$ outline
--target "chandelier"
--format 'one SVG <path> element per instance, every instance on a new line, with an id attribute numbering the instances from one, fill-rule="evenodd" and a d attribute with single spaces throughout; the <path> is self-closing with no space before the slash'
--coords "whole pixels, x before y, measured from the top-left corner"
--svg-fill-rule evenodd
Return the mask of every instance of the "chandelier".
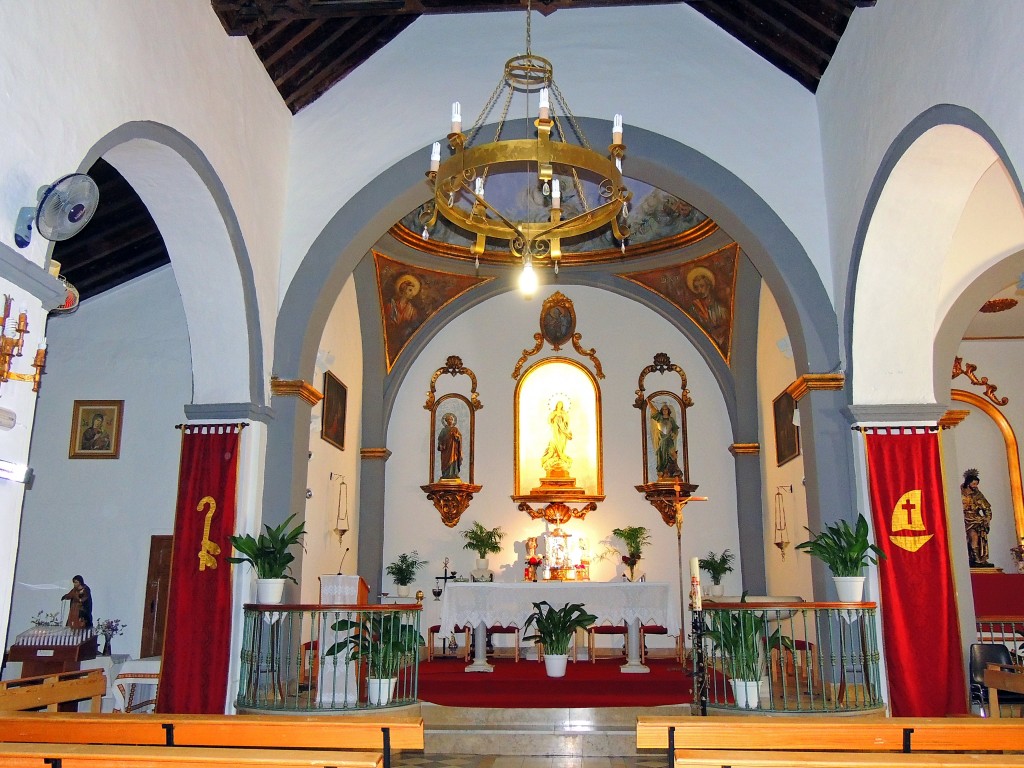
<path id="1" fill-rule="evenodd" d="M 501 79 L 467 134 L 462 131 L 461 105 L 456 101 L 452 107 L 451 131 L 446 138 L 452 154 L 442 162 L 440 141 L 433 144 L 428 178 L 434 189 L 434 199 L 420 212 L 424 240 L 440 216 L 476 237 L 470 249 L 478 264 L 489 239 L 507 242 L 511 255 L 522 264 L 519 288 L 529 296 L 536 287 L 535 261 L 550 261 L 557 276 L 563 241 L 589 235 L 609 225 L 624 254 L 629 231 L 626 221 L 631 195 L 622 178 L 623 143 L 621 115 L 615 115 L 607 156 L 592 149 L 553 78 L 551 61 L 532 53 L 530 29 L 531 7 L 527 4 L 526 53 L 507 60 Z M 536 138 L 502 138 L 514 94 L 525 94 L 529 121 L 529 100 L 537 92 Z M 485 120 L 501 99 L 502 107 L 494 139 L 491 143 L 474 144 Z M 487 198 L 487 183 L 490 175 L 503 192 Z M 525 187 L 509 193 L 509 184 L 497 183 L 503 177 Z M 572 142 L 564 123 L 572 129 Z"/>

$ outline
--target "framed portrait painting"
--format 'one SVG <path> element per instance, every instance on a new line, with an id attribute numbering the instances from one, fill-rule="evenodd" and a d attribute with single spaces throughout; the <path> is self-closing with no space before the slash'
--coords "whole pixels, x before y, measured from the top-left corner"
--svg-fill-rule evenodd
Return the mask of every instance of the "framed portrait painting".
<path id="1" fill-rule="evenodd" d="M 73 408 L 69 454 L 69 459 L 119 459 L 124 400 L 75 400 Z"/>
<path id="2" fill-rule="evenodd" d="M 347 399 L 347 388 L 338 378 L 329 371 L 324 372 L 324 395 L 322 413 L 321 438 L 341 450 L 345 449 L 345 434 Z"/>
<path id="3" fill-rule="evenodd" d="M 777 465 L 781 466 L 800 455 L 799 428 L 793 422 L 796 406 L 796 402 L 789 392 L 783 391 L 773 402 L 775 439 L 776 445 Z"/>

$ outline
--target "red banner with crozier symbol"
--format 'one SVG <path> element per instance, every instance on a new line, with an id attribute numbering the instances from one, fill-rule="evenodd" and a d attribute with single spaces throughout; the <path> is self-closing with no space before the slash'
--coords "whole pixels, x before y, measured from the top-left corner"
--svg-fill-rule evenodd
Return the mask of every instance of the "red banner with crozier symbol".
<path id="1" fill-rule="evenodd" d="M 938 430 L 917 428 L 865 429 L 871 505 L 877 543 L 887 557 L 879 562 L 883 632 L 891 709 L 894 716 L 932 717 L 967 714 L 968 708 L 962 649 L 949 550 Z"/>
<path id="2" fill-rule="evenodd" d="M 168 610 L 158 693 L 157 711 L 164 713 L 217 714 L 224 712 L 230 660 L 231 620 L 231 568 L 226 559 L 232 554 L 229 538 L 234 532 L 239 441 L 242 424 L 193 426 L 183 428 Z"/>

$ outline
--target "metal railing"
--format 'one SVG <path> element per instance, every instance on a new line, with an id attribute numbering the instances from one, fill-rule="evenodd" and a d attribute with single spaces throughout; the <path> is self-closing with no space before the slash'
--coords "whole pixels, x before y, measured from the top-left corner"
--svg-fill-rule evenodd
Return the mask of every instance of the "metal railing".
<path id="1" fill-rule="evenodd" d="M 885 707 L 880 692 L 880 650 L 877 643 L 875 603 L 844 603 L 760 602 L 756 603 L 717 603 L 704 605 L 705 629 L 702 640 L 707 668 L 708 706 L 721 709 L 803 713 L 827 713 L 877 710 Z M 751 640 L 742 647 L 755 649 L 756 656 L 738 657 L 735 643 L 731 654 L 727 643 L 714 641 L 735 637 L 739 632 Z M 745 691 L 737 692 L 735 683 L 755 675 L 757 682 L 751 681 L 749 703 L 744 703 Z"/>
<path id="2" fill-rule="evenodd" d="M 977 643 L 988 643 L 1003 644 L 1010 650 L 1011 658 L 1017 664 L 1024 664 L 1024 616 L 1016 615 L 1006 616 L 980 616 L 976 618 Z"/>
<path id="3" fill-rule="evenodd" d="M 421 605 L 274 605 L 248 604 L 244 606 L 244 624 L 239 689 L 235 707 L 242 711 L 339 712 L 404 706 L 417 701 L 419 652 L 424 643 L 420 630 Z"/>

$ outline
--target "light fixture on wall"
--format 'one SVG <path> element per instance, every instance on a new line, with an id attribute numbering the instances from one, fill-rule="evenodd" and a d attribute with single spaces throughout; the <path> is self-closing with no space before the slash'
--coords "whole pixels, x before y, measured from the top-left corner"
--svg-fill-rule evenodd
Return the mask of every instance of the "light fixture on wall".
<path id="1" fill-rule="evenodd" d="M 33 382 L 32 392 L 38 392 L 45 367 L 46 355 L 46 341 L 44 337 L 38 347 L 31 366 L 35 369 L 35 373 L 18 373 L 11 370 L 14 358 L 22 356 L 25 335 L 29 333 L 27 309 L 22 307 L 17 315 L 12 314 L 12 297 L 5 294 L 2 324 L 0 331 L 0 384 L 11 380 Z"/>
<path id="2" fill-rule="evenodd" d="M 558 274 L 562 240 L 590 235 L 609 225 L 624 254 L 629 231 L 626 222 L 631 195 L 623 181 L 621 170 L 624 153 L 621 115 L 615 115 L 607 157 L 592 149 L 554 80 L 551 62 L 532 53 L 530 28 L 531 8 L 527 3 L 526 53 L 507 60 L 502 78 L 467 134 L 462 131 L 461 104 L 453 103 L 451 131 L 447 138 L 453 155 L 442 161 L 440 142 L 433 144 L 428 177 L 434 188 L 434 200 L 425 206 L 420 216 L 425 240 L 440 216 L 476 237 L 470 249 L 478 263 L 489 239 L 508 242 L 511 255 L 523 265 L 520 286 L 524 293 L 536 289 L 535 263 L 549 259 Z M 536 139 L 503 139 L 502 134 L 515 93 L 526 93 L 528 116 L 530 94 L 537 92 Z M 473 145 L 483 123 L 504 93 L 504 99 L 493 142 Z M 525 190 L 515 189 L 510 195 L 500 182 L 512 178 L 517 186 L 521 178 L 527 179 Z M 495 193 L 487 197 L 485 189 L 489 176 L 494 180 Z M 574 143 L 570 139 L 563 117 L 572 131 Z"/>

